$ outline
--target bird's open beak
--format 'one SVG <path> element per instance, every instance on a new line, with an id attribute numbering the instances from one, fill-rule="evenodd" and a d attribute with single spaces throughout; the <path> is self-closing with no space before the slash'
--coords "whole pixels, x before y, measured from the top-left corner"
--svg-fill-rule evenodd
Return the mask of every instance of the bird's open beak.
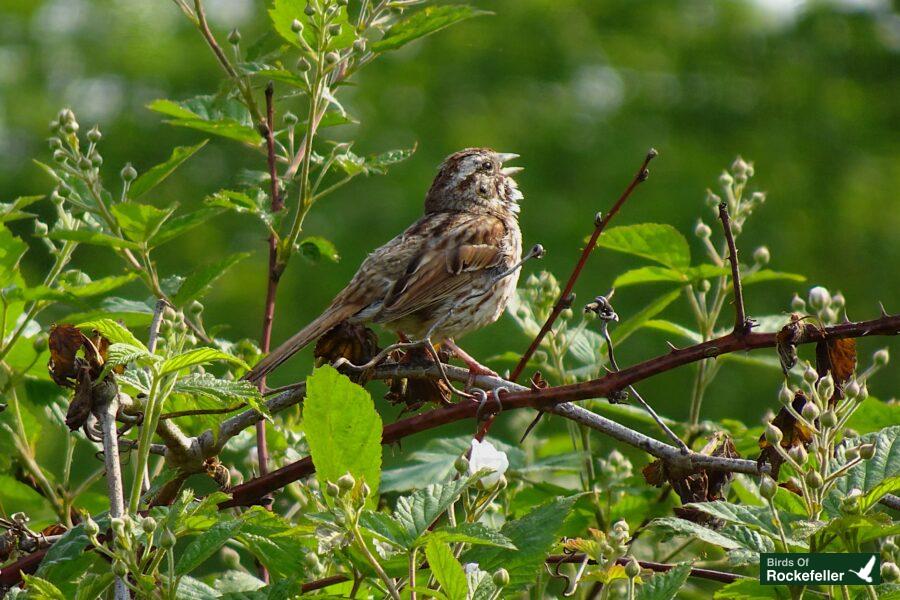
<path id="1" fill-rule="evenodd" d="M 498 153 L 498 157 L 501 163 L 505 163 L 509 161 L 513 160 L 519 157 L 519 155 L 514 153 Z M 503 175 L 510 176 L 520 172 L 523 170 L 523 167 L 504 167 L 500 170 Z"/>

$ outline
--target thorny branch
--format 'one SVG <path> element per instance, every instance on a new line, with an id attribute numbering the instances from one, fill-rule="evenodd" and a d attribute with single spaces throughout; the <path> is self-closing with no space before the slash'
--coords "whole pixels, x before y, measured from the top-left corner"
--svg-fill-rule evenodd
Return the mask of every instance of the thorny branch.
<path id="1" fill-rule="evenodd" d="M 749 333 L 737 336 L 733 333 L 682 349 L 677 349 L 622 370 L 591 381 L 536 390 L 500 378 L 477 376 L 473 384 L 488 391 L 505 386 L 509 391 L 498 398 L 501 410 L 528 408 L 543 409 L 578 422 L 659 458 L 698 468 L 754 474 L 759 472 L 756 461 L 717 457 L 691 452 L 686 456 L 678 449 L 571 403 L 578 400 L 603 397 L 648 378 L 700 360 L 734 352 L 776 347 L 776 333 Z M 215 435 L 210 429 L 197 437 L 182 440 L 180 447 L 166 446 L 166 461 L 179 466 L 184 473 L 201 472 L 203 459 L 217 454 L 232 437 L 264 417 L 254 410 L 247 410 L 224 421 Z M 232 499 L 221 504 L 220 508 L 255 504 L 264 496 L 313 473 L 315 469 L 310 458 L 307 457 L 230 489 Z M 479 403 L 465 400 L 451 406 L 431 410 L 387 425 L 383 430 L 382 443 L 394 443 L 410 435 L 451 423 L 476 417 Z M 806 328 L 797 345 L 844 338 L 856 338 L 900 333 L 900 315 L 884 315 L 879 318 L 866 321 L 844 323 L 823 328 Z M 372 372 L 372 379 L 441 377 L 436 365 L 416 367 L 388 363 L 379 367 Z M 20 573 L 35 570 L 46 550 L 40 550 L 2 569 L 0 573 L 0 585 L 15 585 L 20 579 Z M 271 413 L 279 412 L 302 401 L 305 395 L 305 385 L 299 385 L 268 398 L 265 404 Z M 469 372 L 460 368 L 444 365 L 445 372 L 452 380 L 467 381 Z M 887 495 L 885 504 L 900 506 L 900 498 Z"/>
<path id="2" fill-rule="evenodd" d="M 743 335 L 749 332 L 753 326 L 753 321 L 746 318 L 739 267 L 738 253 L 731 225 L 727 202 L 723 200 L 718 207 L 719 217 L 722 223 L 729 254 L 728 258 L 731 268 L 734 293 L 735 319 L 734 334 Z"/>
<path id="3" fill-rule="evenodd" d="M 574 299 L 572 293 L 575 285 L 598 239 L 609 223 L 615 216 L 636 187 L 649 177 L 648 165 L 659 153 L 652 147 L 647 153 L 641 166 L 625 190 L 607 214 L 602 216 L 598 213 L 595 219 L 595 228 L 590 238 L 586 244 L 578 261 L 549 317 L 517 364 L 510 377 L 511 381 L 516 381 L 519 377 L 530 359 L 563 310 L 571 305 Z"/>

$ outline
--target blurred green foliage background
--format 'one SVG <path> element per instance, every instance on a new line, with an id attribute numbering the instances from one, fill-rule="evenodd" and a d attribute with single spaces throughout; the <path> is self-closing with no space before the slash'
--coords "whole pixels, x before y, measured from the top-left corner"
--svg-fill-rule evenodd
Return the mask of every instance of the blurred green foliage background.
<path id="1" fill-rule="evenodd" d="M 747 225 L 741 240 L 746 259 L 758 244 L 770 247 L 774 269 L 807 274 L 809 284 L 777 283 L 750 287 L 746 295 L 750 316 L 787 312 L 792 294 L 817 283 L 846 294 L 851 319 L 876 317 L 880 299 L 889 311 L 899 311 L 900 185 L 900 20 L 896 5 L 881 0 L 798 1 L 483 0 L 478 6 L 495 12 L 437 34 L 378 61 L 355 78 L 344 105 L 361 123 L 329 135 L 357 139 L 356 152 L 369 153 L 418 144 L 417 154 L 382 177 L 357 179 L 313 209 L 305 233 L 333 239 L 343 258 L 338 264 L 292 262 L 280 287 L 274 337 L 278 343 L 315 316 L 352 275 L 365 254 L 397 233 L 419 215 L 424 194 L 442 157 L 462 147 L 480 145 L 521 154 L 525 244 L 542 243 L 549 253 L 542 263 L 528 264 L 526 273 L 545 268 L 565 279 L 598 210 L 608 209 L 652 145 L 661 151 L 648 180 L 615 223 L 670 222 L 691 238 L 696 256 L 702 251 L 691 234 L 698 217 L 717 229 L 704 192 L 739 153 L 756 164 L 755 188 L 769 192 L 767 204 Z M 141 171 L 167 158 L 172 146 L 199 142 L 201 133 L 168 126 L 145 106 L 156 98 L 182 99 L 218 90 L 222 75 L 204 43 L 173 3 L 157 0 L 3 0 L 0 15 L 0 200 L 50 191 L 50 182 L 30 159 L 49 160 L 47 124 L 62 106 L 71 106 L 84 128 L 100 124 L 107 182 L 115 185 L 120 166 L 130 161 Z M 235 251 L 252 249 L 254 256 L 231 271 L 206 301 L 206 324 L 228 323 L 227 337 L 259 336 L 265 279 L 265 231 L 247 219 L 227 214 L 159 253 L 162 273 L 181 273 Z M 154 193 L 159 205 L 177 201 L 187 208 L 199 206 L 206 194 L 234 185 L 240 168 L 264 169 L 264 157 L 228 140 L 215 139 Z M 735 417 L 756 423 L 766 408 L 775 406 L 780 374 L 730 365 L 714 385 L 704 407 L 704 418 Z M 233 26 L 250 42 L 267 26 L 266 2 L 249 0 L 208 0 L 210 21 L 221 42 Z M 686 418 L 692 372 L 686 369 L 641 385 L 646 397 L 668 416 Z M 580 304 L 608 289 L 615 275 L 639 262 L 602 250 L 594 255 L 577 289 Z M 506 319 L 462 341 L 479 358 L 525 348 L 529 341 Z M 642 332 L 621 349 L 620 364 L 664 353 L 664 337 Z M 74 265 L 96 276 L 118 272 L 120 265 L 100 250 L 82 247 Z M 627 318 L 664 289 L 653 286 L 623 290 L 615 299 L 619 314 Z M 295 381 L 310 369 L 308 351 L 276 376 L 275 382 Z M 889 399 L 900 384 L 897 370 L 878 376 L 872 394 Z M 26 259 L 31 282 L 49 263 L 45 252 L 36 245 Z M 680 299 L 665 316 L 687 323 L 687 306 Z M 861 343 L 863 364 L 877 345 L 880 341 Z M 279 113 L 294 106 L 291 98 L 278 98 Z M 16 233 L 29 240 L 30 228 L 13 223 Z M 137 283 L 131 294 L 145 295 Z"/>

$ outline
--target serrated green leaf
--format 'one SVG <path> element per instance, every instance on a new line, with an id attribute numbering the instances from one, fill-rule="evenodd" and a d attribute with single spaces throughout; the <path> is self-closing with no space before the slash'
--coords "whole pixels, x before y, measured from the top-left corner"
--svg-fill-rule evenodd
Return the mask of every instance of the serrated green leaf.
<path id="1" fill-rule="evenodd" d="M 754 273 L 743 275 L 741 279 L 743 285 L 751 285 L 757 283 L 772 281 L 782 280 L 800 282 L 806 281 L 806 277 L 799 274 L 775 271 L 767 269 L 763 269 Z"/>
<path id="2" fill-rule="evenodd" d="M 673 568 L 663 573 L 656 573 L 648 579 L 644 578 L 643 584 L 639 586 L 636 596 L 637 600 L 670 600 L 676 597 L 677 593 L 686 582 L 691 570 L 691 563 L 680 563 Z"/>
<path id="3" fill-rule="evenodd" d="M 0 203 L 0 223 L 3 223 L 26 218 L 31 218 L 37 216 L 32 213 L 24 212 L 22 209 L 44 198 L 44 195 L 28 196 L 18 197 L 10 203 Z"/>
<path id="4" fill-rule="evenodd" d="M 534 583 L 537 571 L 543 566 L 545 558 L 559 538 L 559 532 L 579 495 L 559 499 L 540 505 L 522 518 L 505 522 L 500 531 L 519 549 L 513 550 L 489 547 L 476 547 L 463 554 L 462 561 L 478 563 L 480 569 L 491 572 L 503 566 L 510 574 L 510 584 L 504 589 L 507 593 L 519 591 Z"/>
<path id="5" fill-rule="evenodd" d="M 248 110 L 238 100 L 217 98 L 213 96 L 198 96 L 182 102 L 162 99 L 153 101 L 148 105 L 150 109 L 176 118 L 165 122 L 173 125 L 190 128 L 256 146 L 263 142 L 259 132 L 253 127 Z"/>
<path id="6" fill-rule="evenodd" d="M 214 348 L 203 347 L 201 348 L 196 348 L 169 358 L 162 362 L 160 366 L 160 375 L 179 371 L 183 369 L 216 361 L 222 361 L 236 364 L 249 370 L 249 366 L 244 361 L 237 357 Z"/>
<path id="7" fill-rule="evenodd" d="M 842 514 L 839 507 L 841 499 L 847 496 L 850 490 L 854 488 L 861 490 L 864 494 L 870 492 L 886 480 L 900 473 L 900 426 L 892 426 L 876 432 L 858 437 L 858 443 L 863 444 L 874 443 L 876 448 L 872 459 L 865 461 L 850 469 L 845 476 L 839 479 L 823 504 L 830 515 L 837 516 Z M 833 469 L 838 469 L 847 462 L 843 460 L 834 460 Z"/>
<path id="8" fill-rule="evenodd" d="M 494 14 L 466 5 L 443 5 L 439 6 L 430 6 L 403 18 L 388 29 L 382 39 L 372 44 L 373 52 L 383 52 L 397 49 L 413 41 L 431 34 L 462 21 L 477 16 Z"/>
<path id="9" fill-rule="evenodd" d="M 188 275 L 172 299 L 175 306 L 182 307 L 197 299 L 204 297 L 210 290 L 213 284 L 232 267 L 249 256 L 250 253 L 233 253 L 218 262 L 202 266 Z"/>
<path id="10" fill-rule="evenodd" d="M 102 299 L 96 309 L 84 312 L 70 314 L 59 322 L 74 322 L 91 321 L 101 318 L 109 318 L 121 322 L 128 327 L 134 328 L 147 326 L 152 321 L 154 309 L 143 302 L 116 297 Z"/>
<path id="11" fill-rule="evenodd" d="M 111 571 L 102 573 L 88 573 L 80 580 L 76 590 L 75 600 L 95 600 L 99 598 L 103 598 L 105 590 L 113 583 L 114 575 Z"/>
<path id="12" fill-rule="evenodd" d="M 307 43 L 313 47 L 317 46 L 315 26 L 304 12 L 306 5 L 306 0 L 275 0 L 268 12 L 275 30 L 286 41 L 296 47 L 302 47 L 296 34 L 290 26 L 295 19 L 300 21 L 304 26 L 302 35 Z M 340 6 L 339 11 L 332 16 L 331 23 L 340 25 L 341 29 L 339 33 L 329 39 L 328 50 L 338 50 L 350 47 L 357 38 L 353 27 L 348 18 L 346 6 Z"/>
<path id="13" fill-rule="evenodd" d="M 179 379 L 173 388 L 173 392 L 194 395 L 201 395 L 224 403 L 257 401 L 261 399 L 260 391 L 251 382 L 244 380 L 230 380 L 220 379 L 208 373 L 201 374 L 195 373 Z"/>
<path id="14" fill-rule="evenodd" d="M 429 543 L 435 539 L 448 543 L 466 543 L 474 545 L 483 545 L 516 549 L 513 543 L 498 531 L 490 528 L 481 523 L 464 523 L 453 527 L 442 527 L 427 533 L 422 537 Z"/>
<path id="15" fill-rule="evenodd" d="M 242 521 L 229 518 L 225 521 L 220 521 L 194 538 L 183 550 L 176 565 L 175 574 L 179 576 L 184 575 L 194 570 L 221 548 L 228 540 L 235 536 L 242 526 Z"/>
<path id="16" fill-rule="evenodd" d="M 668 533 L 676 534 L 698 539 L 703 541 L 723 548 L 727 550 L 741 548 L 743 545 L 732 538 L 702 525 L 684 519 L 673 517 L 664 517 L 651 521 L 649 528 L 659 529 Z"/>
<path id="17" fill-rule="evenodd" d="M 0 281 L 4 287 L 13 280 L 13 277 L 17 269 L 19 261 L 28 248 L 27 244 L 12 234 L 12 232 L 3 225 L 0 225 Z"/>
<path id="18" fill-rule="evenodd" d="M 304 258 L 313 263 L 317 263 L 323 259 L 333 262 L 338 262 L 340 259 L 337 249 L 331 241 L 319 236 L 310 236 L 300 241 L 299 244 L 301 254 Z"/>
<path id="19" fill-rule="evenodd" d="M 374 502 L 377 497 L 381 473 L 382 450 L 381 446 L 382 422 L 367 391 L 354 383 L 330 366 L 323 366 L 316 369 L 307 379 L 307 393 L 303 409 L 303 422 L 311 457 L 316 466 L 317 477 L 323 489 L 328 481 L 335 482 L 348 471 L 357 479 L 363 478 L 373 491 L 370 502 Z"/>
<path id="20" fill-rule="evenodd" d="M 145 352 L 149 353 L 145 345 L 139 340 L 126 328 L 111 319 L 104 318 L 83 322 L 76 325 L 79 329 L 92 329 L 98 331 L 112 343 L 118 343 L 130 345 L 141 349 Z"/>
<path id="21" fill-rule="evenodd" d="M 39 577 L 23 573 L 22 578 L 29 590 L 28 597 L 37 600 L 66 600 L 65 595 L 54 585 L 50 582 Z"/>
<path id="22" fill-rule="evenodd" d="M 140 249 L 140 245 L 133 241 L 109 235 L 101 232 L 82 230 L 75 230 L 55 229 L 49 232 L 48 237 L 53 240 L 72 241 L 114 248 Z"/>
<path id="23" fill-rule="evenodd" d="M 133 202 L 124 202 L 112 206 L 111 211 L 127 237 L 135 242 L 146 242 L 154 236 L 162 225 L 175 212 L 176 204 L 165 209 L 161 209 L 148 204 Z"/>
<path id="24" fill-rule="evenodd" d="M 153 357 L 146 348 L 142 348 L 128 344 L 118 343 L 112 343 L 108 349 L 106 363 L 107 367 L 127 364 L 133 361 Z"/>
<path id="25" fill-rule="evenodd" d="M 694 509 L 729 523 L 750 528 L 774 539 L 779 538 L 779 532 L 769 507 L 747 506 L 722 501 L 685 504 L 686 508 Z M 779 516 L 786 534 L 791 538 L 792 524 L 802 519 L 801 516 L 779 510 Z M 796 545 L 806 546 L 805 542 L 798 541 Z"/>
<path id="26" fill-rule="evenodd" d="M 430 570 L 439 584 L 440 588 L 449 600 L 467 600 L 468 586 L 465 573 L 462 566 L 456 558 L 447 543 L 432 539 L 426 545 L 425 552 Z"/>
<path id="27" fill-rule="evenodd" d="M 686 284 L 727 274 L 729 269 L 709 264 L 703 264 L 682 270 L 664 267 L 648 266 L 635 269 L 626 272 L 616 278 L 613 284 L 613 288 L 618 288 L 641 284 L 667 282 L 667 283 Z"/>
<path id="28" fill-rule="evenodd" d="M 207 144 L 208 140 L 204 140 L 193 146 L 180 146 L 173 149 L 169 159 L 162 163 L 156 165 L 140 175 L 129 187 L 129 198 L 134 199 L 139 198 L 157 186 L 176 170 L 181 164 Z"/>
<path id="29" fill-rule="evenodd" d="M 170 219 L 163 224 L 153 238 L 152 244 L 155 248 L 207 222 L 222 213 L 224 209 L 217 207 L 209 207 L 200 209 Z"/>
<path id="30" fill-rule="evenodd" d="M 670 225 L 655 223 L 643 223 L 632 225 L 614 227 L 605 231 L 598 240 L 597 246 L 649 259 L 676 270 L 685 271 L 690 265 L 690 251 L 687 241 L 682 234 Z"/>
<path id="31" fill-rule="evenodd" d="M 702 342 L 702 337 L 699 333 L 681 325 L 670 321 L 665 320 L 651 319 L 643 323 L 642 327 L 664 332 L 682 337 L 695 344 Z"/>

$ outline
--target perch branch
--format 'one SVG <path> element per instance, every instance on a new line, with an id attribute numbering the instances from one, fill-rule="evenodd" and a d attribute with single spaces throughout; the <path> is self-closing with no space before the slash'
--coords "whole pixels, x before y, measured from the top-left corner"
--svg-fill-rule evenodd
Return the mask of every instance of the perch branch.
<path id="1" fill-rule="evenodd" d="M 637 186 L 648 178 L 649 174 L 647 167 L 652 159 L 658 155 L 657 150 L 650 148 L 640 168 L 627 187 L 608 213 L 604 216 L 598 214 L 595 220 L 595 228 L 590 238 L 584 248 L 579 259 L 550 315 L 517 364 L 509 378 L 515 382 L 519 377 L 530 359 L 563 310 L 572 304 L 573 298 L 572 291 L 599 237 Z"/>
<path id="2" fill-rule="evenodd" d="M 100 418 L 103 435 L 103 446 L 108 494 L 110 502 L 109 516 L 113 518 L 118 518 L 125 515 L 123 482 L 119 457 L 118 436 L 116 421 L 118 406 L 117 394 L 112 394 L 100 413 Z M 114 594 L 115 600 L 130 600 L 130 595 L 124 580 L 120 577 L 116 577 L 114 584 Z"/>

